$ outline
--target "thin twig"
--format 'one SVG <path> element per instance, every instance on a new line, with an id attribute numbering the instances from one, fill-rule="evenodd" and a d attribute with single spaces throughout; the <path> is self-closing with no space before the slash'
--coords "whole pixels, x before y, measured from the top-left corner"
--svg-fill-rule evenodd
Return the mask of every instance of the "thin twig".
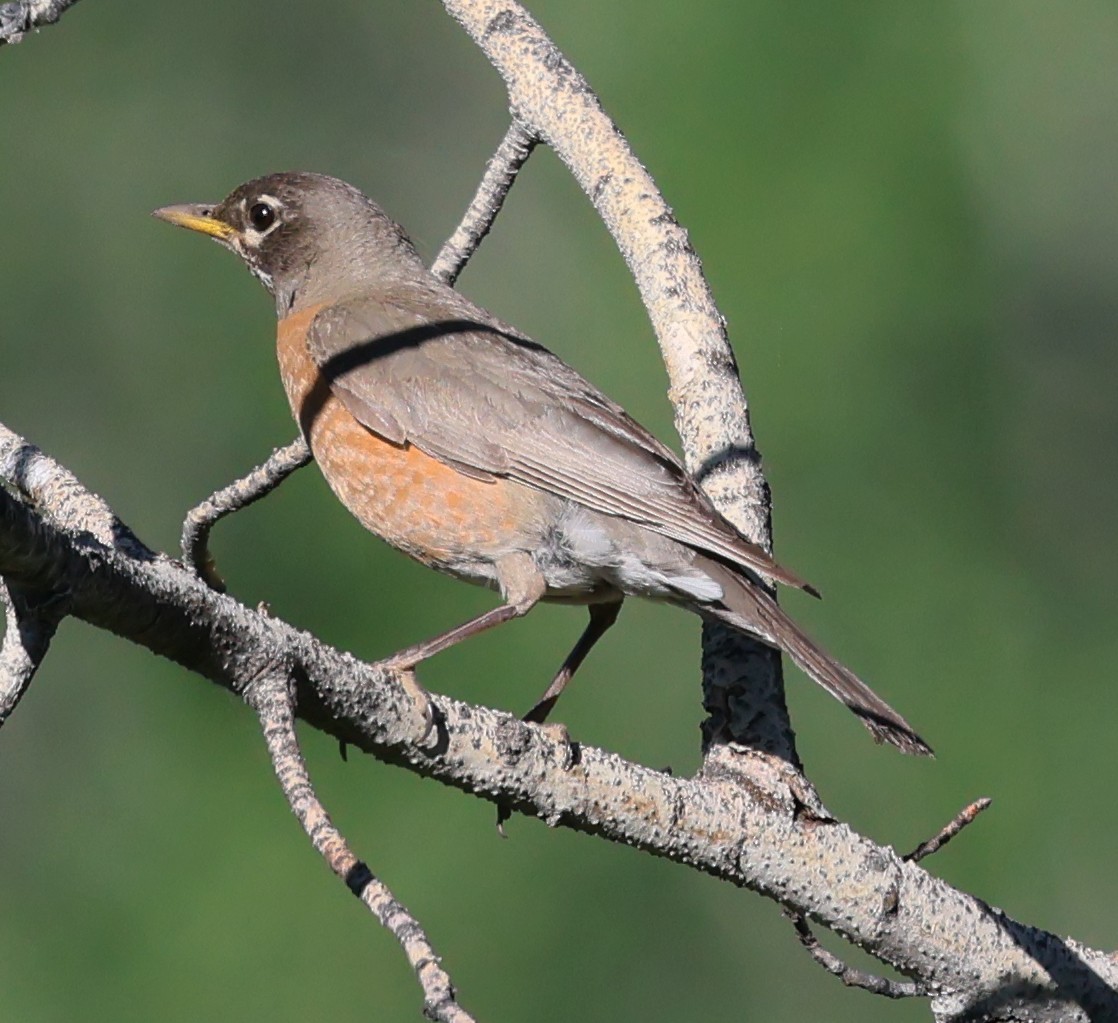
<path id="1" fill-rule="evenodd" d="M 0 3 L 0 45 L 20 42 L 26 33 L 47 24 L 51 24 L 58 21 L 65 10 L 75 4 L 78 0 L 12 0 L 12 2 Z"/>
<path id="2" fill-rule="evenodd" d="M 387 886 L 375 877 L 367 865 L 356 857 L 316 796 L 299 746 L 294 723 L 294 686 L 290 670 L 268 672 L 245 690 L 245 699 L 258 715 L 276 774 L 288 803 L 316 849 L 331 869 L 399 942 L 424 991 L 424 1013 L 428 1019 L 448 1023 L 473 1023 L 473 1017 L 458 1004 L 454 987 L 418 920 L 395 898 Z"/>
<path id="3" fill-rule="evenodd" d="M 226 516 L 242 509 L 267 495 L 292 473 L 312 461 L 312 455 L 305 440 L 301 436 L 287 446 L 276 450 L 268 460 L 243 477 L 216 492 L 189 512 L 184 521 L 181 540 L 184 565 L 196 572 L 209 586 L 224 593 L 225 587 L 213 564 L 208 548 L 208 539 L 215 524 Z"/>
<path id="4" fill-rule="evenodd" d="M 504 137 L 488 163 L 485 172 L 473 199 L 456 230 L 443 246 L 432 265 L 432 272 L 449 285 L 453 285 L 464 267 L 491 228 L 519 172 L 538 142 L 538 137 L 526 126 L 514 117 Z"/>
<path id="5" fill-rule="evenodd" d="M 935 853 L 976 819 L 979 814 L 989 808 L 993 800 L 988 797 L 982 797 L 965 807 L 932 838 L 922 843 L 914 850 L 902 858 L 907 861 L 917 863 L 926 857 Z"/>
<path id="6" fill-rule="evenodd" d="M 16 586 L 0 581 L 0 600 L 5 610 L 5 630 L 0 650 L 0 727 L 15 709 L 47 653 L 52 638 L 65 612 L 65 603 L 59 597 L 33 598 Z"/>
<path id="7" fill-rule="evenodd" d="M 927 996 L 931 991 L 927 986 L 911 981 L 895 981 L 851 967 L 821 945 L 809 926 L 805 917 L 799 914 L 786 912 L 786 916 L 790 919 L 800 942 L 819 966 L 839 979 L 845 986 L 856 987 L 883 996 L 896 999 Z"/>

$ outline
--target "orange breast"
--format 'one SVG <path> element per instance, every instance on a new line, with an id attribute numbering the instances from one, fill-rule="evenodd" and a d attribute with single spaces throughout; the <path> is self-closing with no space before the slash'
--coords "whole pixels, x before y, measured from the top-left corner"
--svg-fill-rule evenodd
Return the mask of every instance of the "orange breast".
<path id="1" fill-rule="evenodd" d="M 367 529 L 426 564 L 483 582 L 467 563 L 472 560 L 488 561 L 512 550 L 533 548 L 542 528 L 539 496 L 534 491 L 506 481 L 485 482 L 467 477 L 407 443 L 401 446 L 390 443 L 360 424 L 334 394 L 307 351 L 306 331 L 321 305 L 296 312 L 278 323 L 277 348 L 281 376 L 294 417 L 300 425 L 329 485 L 347 508 Z"/>

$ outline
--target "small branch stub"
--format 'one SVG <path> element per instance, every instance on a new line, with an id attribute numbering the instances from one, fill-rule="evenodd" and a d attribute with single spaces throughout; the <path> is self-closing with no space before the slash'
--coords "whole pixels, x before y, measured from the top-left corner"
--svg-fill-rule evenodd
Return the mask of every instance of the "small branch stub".
<path id="1" fill-rule="evenodd" d="M 965 807 L 933 837 L 922 843 L 903 858 L 907 861 L 915 863 L 937 852 L 977 818 L 984 811 L 992 805 L 992 798 L 982 797 Z"/>

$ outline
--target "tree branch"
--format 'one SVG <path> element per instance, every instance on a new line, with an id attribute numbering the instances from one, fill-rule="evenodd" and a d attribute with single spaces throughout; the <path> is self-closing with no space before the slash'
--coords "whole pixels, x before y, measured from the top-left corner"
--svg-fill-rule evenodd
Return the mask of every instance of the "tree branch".
<path id="1" fill-rule="evenodd" d="M 314 846 L 333 872 L 399 942 L 425 994 L 424 1015 L 430 1020 L 445 1023 L 474 1023 L 473 1018 L 457 1002 L 454 987 L 420 924 L 394 896 L 388 887 L 373 875 L 368 866 L 354 855 L 315 793 L 297 739 L 293 706 L 295 694 L 294 678 L 289 664 L 267 670 L 261 678 L 245 687 L 244 700 L 257 712 L 276 774 L 290 807 Z"/>
<path id="2" fill-rule="evenodd" d="M 50 643 L 65 611 L 65 601 L 58 595 L 37 596 L 0 580 L 0 599 L 5 611 L 5 629 L 0 650 L 0 727 L 10 717 L 27 689 L 48 651 Z"/>
<path id="3" fill-rule="evenodd" d="M 960 833 L 982 813 L 992 805 L 992 800 L 988 797 L 982 797 L 965 807 L 933 837 L 923 842 L 915 849 L 903 858 L 907 861 L 917 863 L 937 852 Z"/>
<path id="4" fill-rule="evenodd" d="M 27 631 L 36 611 L 20 594 L 64 594 L 64 611 L 160 654 L 257 704 L 295 808 L 324 852 L 366 891 L 366 879 L 310 792 L 291 728 L 288 681 L 300 718 L 347 744 L 480 797 L 677 862 L 776 900 L 793 914 L 829 927 L 930 991 L 937 1020 L 1118 1020 L 1118 964 L 1112 956 L 1014 921 L 830 817 L 798 770 L 776 655 L 723 630 L 707 629 L 704 657 L 709 749 L 701 777 L 680 780 L 582 745 L 572 763 L 568 743 L 509 715 L 441 697 L 419 700 L 412 680 L 382 665 L 366 664 L 212 589 L 179 563 L 148 549 L 67 471 L 0 427 L 0 472 L 12 489 L 0 488 L 0 569 L 9 591 L 4 656 L 17 689 L 26 684 L 50 637 L 43 617 L 37 638 Z M 506 0 L 443 0 L 506 80 L 515 125 L 488 169 L 455 248 L 468 254 L 483 236 L 521 162 L 516 132 L 548 142 L 573 172 L 611 230 L 637 282 L 664 354 L 687 463 L 722 509 L 754 542 L 770 543 L 768 494 L 726 333 L 685 233 L 583 79 L 518 4 Z M 19 37 L 14 18 L 33 7 L 64 9 L 70 4 L 18 4 L 0 7 L 0 35 Z M 440 979 L 427 997 L 442 1006 L 449 983 Z"/>
<path id="5" fill-rule="evenodd" d="M 505 135 L 487 166 L 474 198 L 456 230 L 443 246 L 431 267 L 433 273 L 452 286 L 464 267 L 491 228 L 520 170 L 533 151 L 538 141 L 537 137 L 514 117 Z"/>
<path id="6" fill-rule="evenodd" d="M 925 986 L 911 982 L 898 982 L 851 967 L 821 945 L 803 916 L 790 913 L 790 918 L 799 941 L 816 963 L 847 986 L 854 987 L 885 997 L 896 999 L 927 996 L 930 992 Z"/>
<path id="7" fill-rule="evenodd" d="M 932 1004 L 940 1020 L 1118 1020 L 1118 962 L 1103 953 L 1012 920 L 979 900 L 964 894 L 840 823 L 814 817 L 791 787 L 761 788 L 754 779 L 717 771 L 696 779 L 675 779 L 590 746 L 580 746 L 573 765 L 565 742 L 508 714 L 433 695 L 435 735 L 408 685 L 395 673 L 334 650 L 314 637 L 213 591 L 191 572 L 165 556 L 140 557 L 48 521 L 20 499 L 0 487 L 0 573 L 12 583 L 68 593 L 73 615 L 157 652 L 240 695 L 278 664 L 292 665 L 300 718 L 338 739 L 387 761 L 548 822 L 632 846 L 760 893 L 842 935 L 914 980 L 938 992 Z"/>
<path id="8" fill-rule="evenodd" d="M 72 473 L 0 422 L 0 479 L 20 493 L 51 521 L 63 528 L 78 533 L 87 533 L 104 545 L 118 547 L 140 559 L 154 556 L 118 518 L 105 500 L 85 488 Z"/>
<path id="9" fill-rule="evenodd" d="M 78 0 L 11 0 L 11 2 L 0 3 L 0 45 L 7 43 L 13 44 L 22 41 L 25 34 L 44 25 L 56 23 L 67 9 L 75 4 Z"/>
<path id="10" fill-rule="evenodd" d="M 770 495 L 750 426 L 748 408 L 724 324 L 687 235 L 617 126 L 608 117 L 590 86 L 521 5 L 510 0 L 443 0 L 444 7 L 463 27 L 505 80 L 513 117 L 550 146 L 570 170 L 612 234 L 634 278 L 658 340 L 670 380 L 670 395 L 687 465 L 721 511 L 750 541 L 771 550 Z M 705 744 L 735 742 L 769 753 L 799 767 L 786 707 L 780 657 L 775 651 L 721 625 L 703 625 L 704 706 L 711 716 L 704 726 Z M 721 744 L 709 754 L 720 759 L 730 754 Z"/>
<path id="11" fill-rule="evenodd" d="M 296 470 L 308 464 L 313 457 L 304 438 L 300 436 L 287 446 L 274 451 L 267 461 L 242 478 L 219 490 L 189 512 L 184 520 L 181 543 L 184 564 L 199 575 L 214 589 L 224 591 L 224 583 L 217 572 L 208 549 L 208 540 L 213 527 L 223 518 L 252 504 L 269 494 Z"/>

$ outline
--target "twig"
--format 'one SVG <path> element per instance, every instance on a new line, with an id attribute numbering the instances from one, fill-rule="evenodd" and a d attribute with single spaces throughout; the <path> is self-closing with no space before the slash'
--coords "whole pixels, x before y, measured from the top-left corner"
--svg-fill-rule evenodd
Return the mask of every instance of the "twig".
<path id="1" fill-rule="evenodd" d="M 316 849 L 331 869 L 399 942 L 424 992 L 424 1013 L 428 1019 L 445 1023 L 473 1023 L 473 1017 L 458 1004 L 454 987 L 420 924 L 393 895 L 386 885 L 374 876 L 367 865 L 356 857 L 316 796 L 299 746 L 294 723 L 294 689 L 291 670 L 270 670 L 245 689 L 243 696 L 258 715 L 275 771 L 289 805 Z"/>
<path id="2" fill-rule="evenodd" d="M 839 979 L 846 986 L 859 988 L 875 994 L 895 999 L 927 996 L 931 989 L 927 986 L 913 981 L 895 981 L 851 967 L 821 945 L 809 926 L 805 917 L 799 914 L 786 912 L 786 916 L 790 919 L 800 942 L 819 966 Z"/>
<path id="3" fill-rule="evenodd" d="M 785 915 L 790 919 L 801 943 L 817 963 L 848 986 L 856 987 L 891 998 L 924 997 L 932 992 L 929 985 L 912 982 L 894 981 L 851 967 L 820 944 L 803 915 L 786 911 Z M 901 858 L 914 864 L 935 853 L 958 834 L 992 804 L 991 798 L 983 797 L 966 806 L 932 838 L 922 843 L 912 852 Z"/>
<path id="4" fill-rule="evenodd" d="M 505 135 L 488 164 L 473 200 L 453 234 L 443 246 L 431 267 L 433 273 L 448 284 L 453 285 L 467 262 L 491 228 L 519 172 L 538 142 L 538 137 L 514 117 Z"/>
<path id="5" fill-rule="evenodd" d="M 301 436 L 287 446 L 276 450 L 268 460 L 243 477 L 216 492 L 188 513 L 183 525 L 181 544 L 184 564 L 199 575 L 209 586 L 223 593 L 226 587 L 215 569 L 208 548 L 208 539 L 215 524 L 223 518 L 261 499 L 277 487 L 291 474 L 312 460 L 312 455 L 305 440 Z"/>
<path id="6" fill-rule="evenodd" d="M 0 650 L 0 727 L 15 709 L 48 651 L 50 642 L 65 611 L 64 601 L 57 597 L 33 598 L 18 587 L 0 581 L 0 600 L 5 610 L 5 630 Z"/>
<path id="7" fill-rule="evenodd" d="M 75 4 L 78 0 L 12 0 L 12 2 L 0 3 L 0 45 L 20 42 L 26 33 L 45 25 L 57 22 L 65 10 Z"/>
<path id="8" fill-rule="evenodd" d="M 982 797 L 965 807 L 932 838 L 922 843 L 914 850 L 902 858 L 908 862 L 917 863 L 926 857 L 935 853 L 976 819 L 979 814 L 989 808 L 993 800 L 988 797 Z"/>
<path id="9" fill-rule="evenodd" d="M 95 550 L 64 531 L 52 528 L 0 487 L 0 566 L 22 582 L 49 585 L 63 579 L 73 592 L 76 615 L 167 655 L 221 684 L 270 644 L 282 642 L 308 670 L 300 682 L 299 713 L 337 737 L 488 798 L 514 798 L 549 820 L 653 851 L 780 899 L 822 921 L 953 995 L 953 1016 L 961 1015 L 963 998 L 984 1002 L 1005 1019 L 1017 1005 L 1043 1000 L 1066 1020 L 1114 1018 L 1116 965 L 1110 956 L 1015 922 L 841 827 L 802 823 L 745 787 L 663 777 L 584 746 L 581 763 L 569 772 L 541 771 L 528 742 L 494 756 L 486 738 L 499 716 L 482 709 L 442 700 L 441 750 L 421 753 L 389 736 L 401 726 L 385 718 L 382 690 L 363 667 L 279 622 L 267 621 L 200 585 L 196 577 L 161 559 L 142 564 L 111 549 Z M 500 50 L 508 42 L 536 44 L 519 30 L 537 28 L 516 3 L 481 0 L 445 0 L 506 76 L 518 117 L 539 93 L 553 91 L 557 99 L 545 137 L 554 144 L 607 219 L 635 273 L 666 351 L 680 423 L 689 464 L 726 496 L 729 474 L 708 472 L 711 466 L 751 466 L 756 456 L 740 406 L 728 401 L 726 414 L 711 412 L 734 368 L 720 327 L 709 333 L 691 305 L 698 261 L 655 189 L 627 149 L 621 165 L 602 159 L 596 132 L 583 132 L 577 104 L 597 106 L 593 93 L 549 42 L 514 73 Z M 895 926 L 880 928 L 880 877 L 894 895 Z M 767 502 L 763 490 L 742 492 L 746 517 L 767 517 Z M 665 212 L 650 218 L 646 194 Z M 735 423 L 744 429 L 748 445 L 734 441 Z M 630 185 L 639 192 L 640 203 L 626 204 Z M 356 675 L 366 685 L 347 689 Z M 546 72 L 563 79 L 559 89 Z"/>

